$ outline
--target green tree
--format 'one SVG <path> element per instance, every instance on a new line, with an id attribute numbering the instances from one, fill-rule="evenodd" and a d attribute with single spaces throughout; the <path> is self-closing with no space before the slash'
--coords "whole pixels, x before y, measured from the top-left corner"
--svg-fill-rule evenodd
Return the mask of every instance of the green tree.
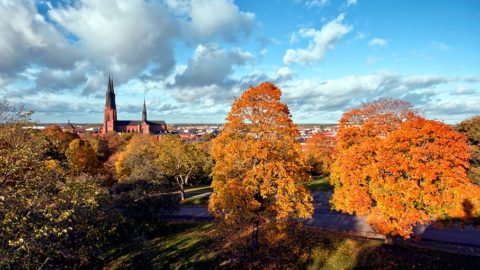
<path id="1" fill-rule="evenodd" d="M 160 144 L 154 136 L 146 136 L 138 134 L 134 136 L 127 144 L 124 151 L 120 152 L 117 157 L 116 166 L 118 181 L 121 182 L 142 180 L 146 180 L 152 182 L 163 182 L 167 181 L 160 168 L 158 168 L 155 162 L 161 150 L 160 148 Z"/>
<path id="2" fill-rule="evenodd" d="M 301 148 L 297 140 L 299 133 L 297 126 L 292 122 L 287 105 L 280 102 L 281 90 L 271 83 L 262 83 L 256 87 L 252 87 L 243 93 L 240 98 L 235 100 L 229 113 L 223 130 L 213 143 L 212 155 L 216 163 L 212 171 L 213 177 L 212 185 L 213 193 L 209 201 L 209 210 L 215 217 L 219 218 L 227 224 L 244 224 L 248 226 L 253 225 L 252 240 L 252 248 L 256 249 L 258 242 L 258 230 L 261 223 L 272 229 L 283 229 L 286 222 L 304 218 L 310 218 L 313 211 L 312 197 L 305 189 L 302 184 L 305 179 L 309 179 Z"/>
<path id="3" fill-rule="evenodd" d="M 107 210 L 109 191 L 92 180 L 66 179 L 48 164 L 51 160 L 48 154 L 49 143 L 41 133 L 30 128 L 34 124 L 29 121 L 29 115 L 14 110 L 5 103 L 0 106 L 0 245 L 0 269 L 42 268 L 81 267 L 92 261 L 104 245 L 116 230 L 116 214 Z"/>
<path id="4" fill-rule="evenodd" d="M 175 210 L 178 205 L 178 198 L 173 191 L 174 186 L 156 162 L 161 152 L 161 145 L 155 136 L 137 134 L 131 138 L 124 150 L 119 153 L 115 166 L 117 171 L 118 181 L 113 188 L 115 201 L 117 206 L 125 216 L 137 224 L 141 224 L 140 228 L 151 229 L 161 218 L 161 214 Z"/>
<path id="5" fill-rule="evenodd" d="M 189 144 L 175 136 L 163 136 L 160 141 L 160 150 L 159 155 L 156 160 L 156 163 L 163 174 L 167 177 L 174 180 L 180 191 L 181 200 L 185 200 L 185 186 L 190 184 L 191 181 L 210 171 L 211 161 L 209 155 L 194 144 Z"/>
<path id="6" fill-rule="evenodd" d="M 480 185 L 480 116 L 475 116 L 470 118 L 463 121 L 455 127 L 457 131 L 466 135 L 468 139 L 469 145 L 469 149 L 471 154 L 470 163 L 470 167 L 468 171 L 469 177 L 473 183 Z"/>

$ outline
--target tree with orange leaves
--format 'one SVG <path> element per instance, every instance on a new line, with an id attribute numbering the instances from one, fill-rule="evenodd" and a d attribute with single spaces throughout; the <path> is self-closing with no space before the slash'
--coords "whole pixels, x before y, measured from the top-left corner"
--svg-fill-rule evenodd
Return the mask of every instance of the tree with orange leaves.
<path id="1" fill-rule="evenodd" d="M 302 185 L 302 181 L 308 179 L 307 170 L 299 144 L 296 140 L 299 135 L 298 127 L 292 122 L 287 105 L 280 102 L 281 90 L 271 83 L 265 82 L 244 92 L 241 97 L 235 100 L 221 134 L 213 140 L 212 155 L 216 163 L 212 171 L 213 179 L 212 185 L 213 193 L 209 201 L 209 210 L 216 217 L 221 219 L 227 224 L 244 224 L 248 226 L 253 225 L 252 242 L 252 248 L 255 249 L 258 243 L 258 225 L 263 224 L 270 228 L 282 228 L 287 221 L 304 218 L 310 218 L 313 211 L 312 200 L 311 196 Z"/>
<path id="2" fill-rule="evenodd" d="M 330 174 L 331 168 L 333 161 L 333 156 L 335 144 L 335 138 L 324 133 L 316 133 L 306 140 L 305 156 L 306 162 L 310 167 L 310 171 L 312 174 L 325 175 Z"/>
<path id="3" fill-rule="evenodd" d="M 462 218 L 472 214 L 472 209 L 465 211 L 465 204 L 478 205 L 479 188 L 470 183 L 466 174 L 469 157 L 466 138 L 447 125 L 440 122 L 425 119 L 416 114 L 406 102 L 382 99 L 345 113 L 340 121 L 340 128 L 336 147 L 337 157 L 332 169 L 331 183 L 335 186 L 331 201 L 335 209 L 352 214 L 366 215 L 368 222 L 381 233 L 392 235 L 399 235 L 405 238 L 409 238 L 415 224 L 427 224 L 437 219 Z M 478 212 L 478 208 L 474 208 L 473 212 Z"/>
<path id="4" fill-rule="evenodd" d="M 458 124 L 455 128 L 457 131 L 467 136 L 469 143 L 471 156 L 470 159 L 470 168 L 468 172 L 469 177 L 472 182 L 480 186 L 480 115 L 478 115 L 467 119 Z"/>

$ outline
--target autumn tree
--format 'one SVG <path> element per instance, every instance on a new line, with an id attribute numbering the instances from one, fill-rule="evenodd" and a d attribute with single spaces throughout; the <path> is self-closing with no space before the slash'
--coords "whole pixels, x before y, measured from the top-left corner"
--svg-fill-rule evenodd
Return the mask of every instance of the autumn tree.
<path id="1" fill-rule="evenodd" d="M 165 177 L 155 163 L 160 151 L 160 145 L 154 136 L 135 135 L 126 146 L 124 151 L 120 152 L 117 158 L 116 165 L 117 174 L 119 182 L 143 180 L 146 180 L 154 182 L 161 182 L 165 181 Z"/>
<path id="2" fill-rule="evenodd" d="M 334 137 L 324 133 L 316 133 L 306 140 L 306 145 L 304 153 L 305 154 L 306 162 L 310 167 L 310 172 L 314 174 L 321 175 L 326 175 L 330 174 L 331 168 L 334 158 L 333 156 L 335 143 L 335 139 Z"/>
<path id="3" fill-rule="evenodd" d="M 340 122 L 340 129 L 337 137 L 338 141 L 336 147 L 337 157 L 332 167 L 331 183 L 335 187 L 331 202 L 335 209 L 352 214 L 366 215 L 369 223 L 381 233 L 409 238 L 414 225 L 430 223 L 435 220 L 450 217 L 465 217 L 464 205 L 466 201 L 477 204 L 479 189 L 471 186 L 466 175 L 469 155 L 464 136 L 454 131 L 447 125 L 440 122 L 424 119 L 411 109 L 409 104 L 401 101 L 384 99 L 365 104 L 358 108 L 344 114 Z"/>
<path id="4" fill-rule="evenodd" d="M 0 269 L 34 269 L 80 268 L 90 262 L 99 252 L 104 243 L 110 238 L 115 231 L 116 214 L 107 210 L 108 191 L 93 180 L 83 181 L 76 179 L 67 179 L 50 165 L 52 160 L 48 152 L 50 143 L 41 132 L 31 129 L 32 123 L 29 119 L 29 114 L 17 111 L 6 103 L 0 103 L 0 265 Z"/>
<path id="5" fill-rule="evenodd" d="M 123 151 L 119 152 L 115 166 L 117 171 L 118 183 L 113 188 L 116 200 L 124 215 L 140 223 L 145 222 L 151 224 L 155 224 L 161 218 L 160 216 L 164 211 L 168 212 L 175 209 L 178 204 L 178 196 L 173 193 L 174 186 L 156 162 L 161 152 L 161 147 L 160 143 L 155 136 L 137 134 L 131 138 Z"/>
<path id="6" fill-rule="evenodd" d="M 200 149 L 195 145 L 186 143 L 178 137 L 172 136 L 163 136 L 160 141 L 160 150 L 155 162 L 164 176 L 174 180 L 180 191 L 181 200 L 185 200 L 185 186 L 190 184 L 191 180 L 199 177 L 206 172 L 210 171 L 211 160 L 207 153 Z"/>
<path id="7" fill-rule="evenodd" d="M 466 135 L 468 139 L 470 152 L 471 156 L 470 161 L 470 167 L 468 173 L 470 180 L 480 186 L 480 116 L 475 116 L 470 118 L 463 121 L 455 127 L 457 131 Z"/>
<path id="8" fill-rule="evenodd" d="M 46 137 L 47 139 L 52 145 L 59 155 L 64 155 L 71 141 L 75 139 L 79 139 L 79 136 L 77 134 L 69 132 L 63 132 L 62 128 L 57 125 L 47 125 L 43 131 L 43 133 Z"/>
<path id="9" fill-rule="evenodd" d="M 222 132 L 213 142 L 212 154 L 216 163 L 213 169 L 213 193 L 209 201 L 209 210 L 215 217 L 219 218 L 227 224 L 238 224 L 253 225 L 252 246 L 255 250 L 258 243 L 258 229 L 260 224 L 264 224 L 268 227 L 279 228 L 288 221 L 305 218 L 310 218 L 313 211 L 312 198 L 302 185 L 302 181 L 309 179 L 301 148 L 297 140 L 299 133 L 297 126 L 292 122 L 287 105 L 280 102 L 281 90 L 271 83 L 265 82 L 244 92 L 241 97 L 235 100 L 228 115 Z"/>
<path id="10" fill-rule="evenodd" d="M 99 172 L 101 164 L 100 163 L 95 152 L 87 141 L 79 139 L 74 139 L 69 145 L 66 151 L 66 155 L 70 170 L 71 174 L 78 175 L 82 173 L 91 174 L 95 174 Z"/>

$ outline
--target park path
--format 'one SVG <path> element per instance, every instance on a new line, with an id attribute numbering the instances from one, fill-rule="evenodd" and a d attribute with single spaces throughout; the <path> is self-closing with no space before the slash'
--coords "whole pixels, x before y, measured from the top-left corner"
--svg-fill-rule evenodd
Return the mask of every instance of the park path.
<path id="1" fill-rule="evenodd" d="M 335 211 L 331 211 L 328 202 L 332 192 L 313 192 L 315 210 L 312 219 L 305 221 L 305 224 L 309 226 L 347 232 L 362 236 L 373 238 L 381 238 L 381 235 L 376 233 L 363 217 L 345 214 Z M 415 235 L 427 240 L 465 245 L 471 245 L 480 247 L 480 229 L 476 229 L 471 226 L 448 228 L 435 228 L 429 225 L 417 226 L 415 229 Z M 208 221 L 213 219 L 206 206 L 181 206 L 179 211 L 165 217 L 171 219 L 202 220 Z"/>

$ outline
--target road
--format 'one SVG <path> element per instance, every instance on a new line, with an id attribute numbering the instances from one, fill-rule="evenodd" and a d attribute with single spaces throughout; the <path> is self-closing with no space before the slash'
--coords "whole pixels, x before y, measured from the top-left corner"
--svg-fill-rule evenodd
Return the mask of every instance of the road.
<path id="1" fill-rule="evenodd" d="M 330 210 L 328 202 L 332 192 L 314 192 L 314 198 L 315 210 L 312 219 L 305 221 L 305 224 L 309 226 L 350 232 L 358 235 L 377 238 L 381 238 L 375 232 L 370 225 L 368 225 L 363 217 L 345 214 Z M 459 227 L 453 228 L 434 228 L 431 226 L 427 225 L 425 226 L 417 226 L 414 231 L 416 236 L 418 236 L 422 239 L 431 240 L 440 242 L 451 243 L 466 245 L 471 245 L 480 247 L 480 229 L 476 229 L 471 226 L 465 226 L 463 229 Z M 209 213 L 206 206 L 182 206 L 179 211 L 167 217 L 174 219 L 214 220 Z"/>

